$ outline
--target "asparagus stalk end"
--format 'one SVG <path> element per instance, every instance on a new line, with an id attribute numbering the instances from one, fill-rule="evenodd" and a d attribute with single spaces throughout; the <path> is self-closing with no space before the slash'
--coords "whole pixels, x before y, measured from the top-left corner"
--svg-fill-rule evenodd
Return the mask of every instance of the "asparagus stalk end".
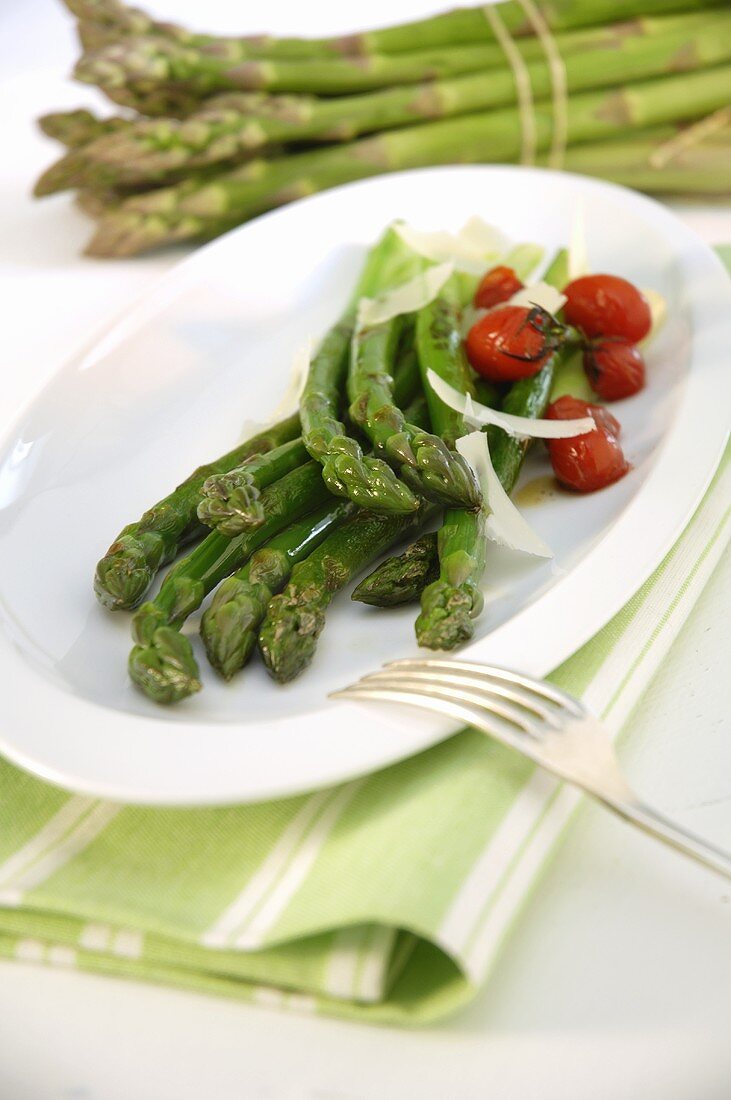
<path id="1" fill-rule="evenodd" d="M 418 599 L 426 586 L 436 580 L 439 574 L 439 564 L 437 554 L 437 533 L 429 533 L 416 540 L 402 554 L 389 558 L 363 579 L 353 592 L 351 598 L 356 601 L 379 607 L 399 606 Z"/>

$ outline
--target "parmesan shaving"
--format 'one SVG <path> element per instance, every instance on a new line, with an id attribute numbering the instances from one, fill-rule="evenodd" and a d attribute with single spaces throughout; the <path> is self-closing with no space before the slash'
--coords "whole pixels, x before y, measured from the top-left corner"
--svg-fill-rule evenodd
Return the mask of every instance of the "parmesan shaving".
<path id="1" fill-rule="evenodd" d="M 394 227 L 406 244 L 414 251 L 436 263 L 450 262 L 460 271 L 475 275 L 482 275 L 490 262 L 498 260 L 507 250 L 509 242 L 501 232 L 478 217 L 471 217 L 455 235 L 445 231 L 429 232 L 418 230 L 406 223 L 398 222 Z"/>
<path id="2" fill-rule="evenodd" d="M 664 323 L 667 315 L 667 301 L 657 290 L 644 288 L 641 292 L 647 301 L 650 308 L 652 321 L 650 331 L 641 344 L 644 345 L 655 337 L 655 336 Z"/>
<path id="3" fill-rule="evenodd" d="M 568 253 L 568 277 L 570 282 L 589 273 L 585 212 L 584 204 L 580 201 L 575 211 L 570 231 Z"/>
<path id="4" fill-rule="evenodd" d="M 306 341 L 298 348 L 293 357 L 288 380 L 282 398 L 272 413 L 269 421 L 270 425 L 297 412 L 306 381 L 310 363 L 314 349 L 314 340 L 309 336 Z"/>
<path id="5" fill-rule="evenodd" d="M 490 310 L 469 305 L 462 311 L 460 323 L 460 335 L 464 338 L 466 338 L 471 328 L 490 312 Z"/>
<path id="6" fill-rule="evenodd" d="M 596 428 L 593 419 L 589 417 L 566 420 L 555 420 L 524 417 L 495 410 L 474 400 L 467 394 L 459 392 L 441 378 L 430 368 L 427 372 L 427 379 L 434 393 L 449 407 L 465 416 L 472 424 L 487 425 L 494 425 L 517 437 L 550 439 L 569 438 L 588 433 Z"/>
<path id="7" fill-rule="evenodd" d="M 529 307 L 538 306 L 554 316 L 558 313 L 567 300 L 565 295 L 555 288 L 544 282 L 538 282 L 532 285 L 525 286 L 515 293 L 504 305 Z"/>
<path id="8" fill-rule="evenodd" d="M 357 325 L 358 331 L 384 323 L 399 315 L 415 312 L 429 304 L 437 295 L 454 271 L 453 263 L 443 263 L 436 266 L 428 268 L 414 278 L 373 299 L 363 298 L 359 302 Z"/>
<path id="9" fill-rule="evenodd" d="M 506 493 L 492 465 L 487 438 L 484 432 L 475 431 L 456 440 L 456 449 L 472 468 L 479 482 L 485 502 L 489 510 L 485 523 L 485 536 L 503 547 L 542 557 L 552 557 L 552 551 L 531 527 Z"/>

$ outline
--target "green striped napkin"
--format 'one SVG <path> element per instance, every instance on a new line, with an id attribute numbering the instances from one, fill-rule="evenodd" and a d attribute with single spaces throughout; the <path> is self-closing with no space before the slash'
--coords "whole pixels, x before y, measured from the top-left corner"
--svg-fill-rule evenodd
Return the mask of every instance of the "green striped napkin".
<path id="1" fill-rule="evenodd" d="M 469 729 L 418 756 L 376 774 L 312 794 L 255 806 L 186 810 L 128 807 L 58 791 L 0 760 L 0 956 L 164 982 L 261 1004 L 390 1023 L 423 1023 L 466 1002 L 483 982 L 535 879 L 581 797 L 494 742 Z M 550 677 L 586 702 L 616 732 L 622 727 L 678 633 L 719 558 L 730 535 L 731 464 L 728 450 L 709 490 L 683 534 L 652 577 L 612 621 Z"/>

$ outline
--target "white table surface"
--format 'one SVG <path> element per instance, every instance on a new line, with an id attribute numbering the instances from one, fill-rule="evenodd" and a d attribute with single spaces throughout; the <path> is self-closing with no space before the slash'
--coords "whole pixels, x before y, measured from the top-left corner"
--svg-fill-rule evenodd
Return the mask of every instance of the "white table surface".
<path id="1" fill-rule="evenodd" d="M 0 1099 L 11 1100 L 400 1100 L 417 1095 L 421 1100 L 585 1100 L 722 1100 L 731 1094 L 731 888 L 587 804 L 536 891 L 488 986 L 470 1007 L 448 1021 L 416 1033 L 292 1016 L 177 991 L 74 973 L 0 964 Z M 175 260 L 173 254 L 117 263 L 79 258 L 89 227 L 64 196 L 33 204 L 27 196 L 31 181 L 53 156 L 54 146 L 35 134 L 31 119 L 46 110 L 95 103 L 92 92 L 63 81 L 76 53 L 71 25 L 53 0 L 3 0 L 0 11 L 0 114 L 5 155 L 0 166 L 0 295 L 3 331 L 0 431 L 59 364 L 100 323 L 120 310 Z M 731 741 L 727 714 L 731 560 L 727 554 L 639 709 L 623 757 L 637 788 L 695 830 L 731 839 Z M 358 0 L 333 13 L 325 0 L 281 0 L 265 10 L 269 30 L 330 31 L 441 9 L 441 2 Z M 731 241 L 731 206 L 676 206 L 677 213 L 709 242 Z M 205 20 L 212 29 L 244 29 L 240 3 L 209 0 Z M 155 0 L 154 12 L 195 25 L 203 19 L 194 0 Z"/>

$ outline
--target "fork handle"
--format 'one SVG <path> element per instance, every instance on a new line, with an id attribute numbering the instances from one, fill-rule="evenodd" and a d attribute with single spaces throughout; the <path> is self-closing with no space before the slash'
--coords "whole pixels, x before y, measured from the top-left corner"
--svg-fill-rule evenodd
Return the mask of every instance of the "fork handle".
<path id="1" fill-rule="evenodd" d="M 651 807 L 637 799 L 622 801 L 598 796 L 603 803 L 623 818 L 636 825 L 649 834 L 726 877 L 731 879 L 731 854 L 686 830 Z"/>

